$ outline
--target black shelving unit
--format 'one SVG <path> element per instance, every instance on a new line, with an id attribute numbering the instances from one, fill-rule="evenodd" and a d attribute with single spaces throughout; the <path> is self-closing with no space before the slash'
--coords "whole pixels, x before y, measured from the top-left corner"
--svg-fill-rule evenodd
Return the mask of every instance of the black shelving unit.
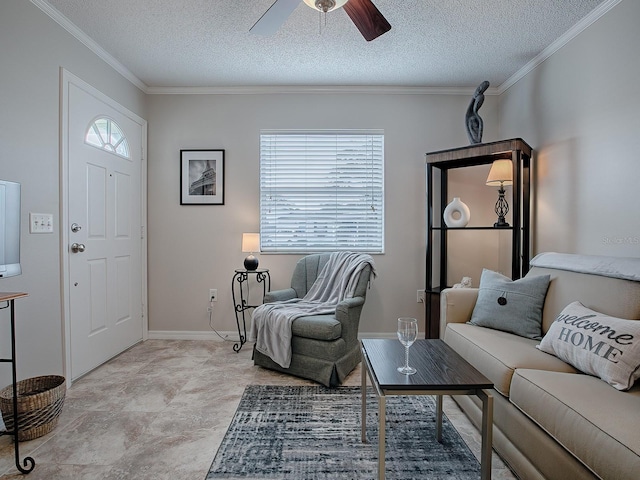
<path id="1" fill-rule="evenodd" d="M 511 279 L 519 279 L 527 273 L 530 256 L 531 196 L 531 147 L 519 138 L 426 153 L 427 185 L 427 232 L 425 298 L 426 317 L 425 334 L 426 338 L 438 338 L 440 317 L 440 291 L 452 285 L 447 285 L 447 248 L 449 232 L 458 230 L 475 231 L 511 231 Z M 444 209 L 449 202 L 448 191 L 448 174 L 450 170 L 490 164 L 499 159 L 511 159 L 513 167 L 513 185 L 511 205 L 512 223 L 509 227 L 480 226 L 460 227 L 447 227 L 443 220 Z M 436 264 L 433 257 L 439 252 L 439 272 L 435 272 Z M 435 198 L 439 198 L 439 208 L 434 206 Z M 438 279 L 437 283 L 433 280 L 435 275 Z"/>

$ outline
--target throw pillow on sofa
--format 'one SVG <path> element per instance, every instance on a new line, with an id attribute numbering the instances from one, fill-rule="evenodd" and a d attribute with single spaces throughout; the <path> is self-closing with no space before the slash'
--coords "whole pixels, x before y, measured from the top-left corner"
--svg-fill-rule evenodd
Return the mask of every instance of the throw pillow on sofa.
<path id="1" fill-rule="evenodd" d="M 508 332 L 524 337 L 538 340 L 542 338 L 542 311 L 546 294 L 550 280 L 550 275 L 544 275 L 527 277 L 514 281 L 505 276 L 487 269 L 483 269 L 480 282 L 478 297 L 469 323 L 480 326 Z"/>
<path id="2" fill-rule="evenodd" d="M 628 390 L 640 376 L 640 320 L 627 320 L 606 315 L 587 308 L 579 302 L 573 302 L 560 313 L 538 346 L 540 350 L 554 355 L 583 372 L 600 378 L 619 390 Z"/>

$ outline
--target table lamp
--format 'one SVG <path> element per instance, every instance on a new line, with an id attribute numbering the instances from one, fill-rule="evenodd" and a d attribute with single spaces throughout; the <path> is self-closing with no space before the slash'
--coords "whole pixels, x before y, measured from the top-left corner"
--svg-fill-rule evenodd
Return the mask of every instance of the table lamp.
<path id="1" fill-rule="evenodd" d="M 487 186 L 499 186 L 498 194 L 499 193 L 498 199 L 495 205 L 495 211 L 498 216 L 498 221 L 494 223 L 494 227 L 501 228 L 510 226 L 505 219 L 506 216 L 509 211 L 509 207 L 505 197 L 505 192 L 504 185 L 513 185 L 513 168 L 512 161 L 507 159 L 493 161 L 486 183 Z"/>
<path id="2" fill-rule="evenodd" d="M 259 262 L 257 258 L 253 254 L 253 252 L 260 252 L 260 237 L 259 233 L 243 233 L 242 242 L 242 252 L 246 252 L 251 253 L 244 259 L 244 265 L 245 269 L 249 271 L 253 271 L 257 269 Z"/>

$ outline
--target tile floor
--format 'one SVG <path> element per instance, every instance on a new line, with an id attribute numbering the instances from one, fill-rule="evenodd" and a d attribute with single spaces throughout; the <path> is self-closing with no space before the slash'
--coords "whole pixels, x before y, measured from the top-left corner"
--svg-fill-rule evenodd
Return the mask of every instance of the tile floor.
<path id="1" fill-rule="evenodd" d="M 204 480 L 219 445 L 232 418 L 245 386 L 251 384 L 278 384 L 283 385 L 306 384 L 310 382 L 252 366 L 250 343 L 237 354 L 232 349 L 233 343 L 220 341 L 191 341 L 149 340 L 135 346 L 79 380 L 67 391 L 66 400 L 58 425 L 54 431 L 38 439 L 20 443 L 21 459 L 28 454 L 34 458 L 37 467 L 27 476 L 20 475 L 14 464 L 14 454 L 11 437 L 0 437 L 0 479 L 55 480 L 59 479 L 88 480 L 105 479 Z M 445 398 L 445 412 L 478 457 L 480 449 L 480 435 L 452 400 Z M 492 464 L 494 479 L 515 479 L 495 453 Z M 360 385 L 360 366 L 346 380 L 347 385 Z"/>

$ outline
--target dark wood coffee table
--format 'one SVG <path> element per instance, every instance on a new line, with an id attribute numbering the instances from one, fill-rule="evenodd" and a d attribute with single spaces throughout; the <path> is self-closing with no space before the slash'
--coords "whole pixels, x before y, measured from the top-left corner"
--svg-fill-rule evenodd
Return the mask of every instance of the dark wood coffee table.
<path id="1" fill-rule="evenodd" d="M 491 478 L 492 433 L 493 417 L 493 398 L 488 390 L 494 388 L 492 383 L 443 341 L 438 339 L 419 339 L 410 348 L 409 365 L 417 369 L 417 373 L 413 375 L 405 375 L 398 372 L 396 367 L 404 365 L 404 348 L 398 340 L 384 339 L 362 339 L 361 344 L 363 362 L 362 373 L 362 441 L 366 444 L 366 379 L 368 374 L 378 398 L 379 406 L 378 465 L 378 479 L 383 480 L 385 475 L 385 437 L 386 395 L 436 395 L 436 438 L 441 443 L 442 423 L 442 395 L 476 395 L 481 399 L 483 407 L 482 424 L 481 474 L 483 480 Z"/>

